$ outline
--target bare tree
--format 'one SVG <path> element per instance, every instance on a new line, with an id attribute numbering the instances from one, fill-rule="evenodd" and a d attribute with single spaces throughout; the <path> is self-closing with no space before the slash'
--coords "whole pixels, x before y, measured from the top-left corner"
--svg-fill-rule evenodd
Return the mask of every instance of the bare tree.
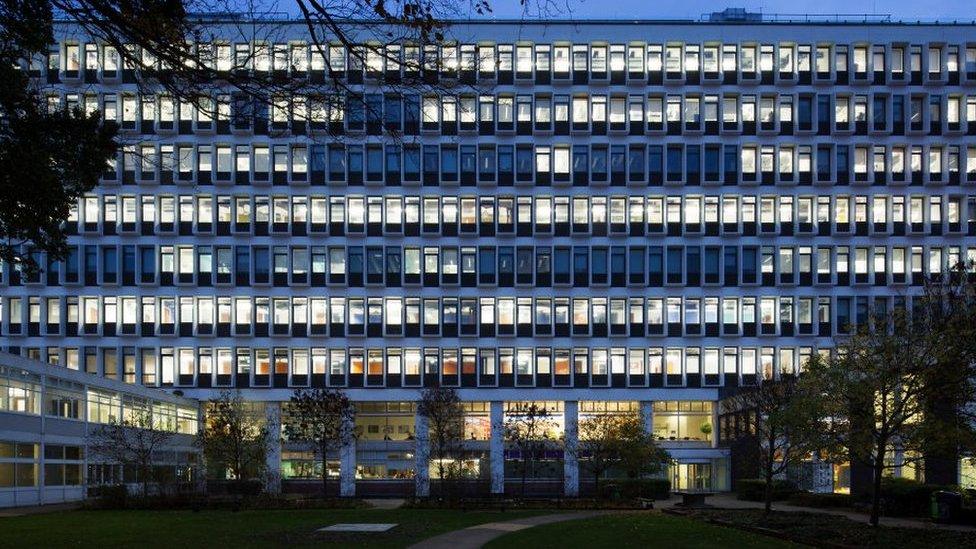
<path id="1" fill-rule="evenodd" d="M 149 486 L 154 479 L 157 461 L 162 450 L 170 444 L 175 433 L 163 429 L 149 408 L 138 408 L 128 412 L 126 417 L 98 427 L 88 434 L 88 448 L 93 457 L 103 459 L 126 468 L 134 469 L 144 497 L 149 496 Z"/>
<path id="2" fill-rule="evenodd" d="M 505 438 L 511 449 L 518 453 L 517 462 L 521 480 L 521 495 L 525 498 L 526 490 L 526 482 L 530 473 L 534 473 L 536 465 L 545 457 L 546 452 L 553 448 L 555 441 L 551 438 L 550 434 L 557 426 L 552 414 L 545 405 L 534 402 L 518 403 L 507 415 L 504 428 Z"/>
<path id="3" fill-rule="evenodd" d="M 314 389 L 299 389 L 294 392 L 287 408 L 287 414 L 283 423 L 284 433 L 288 440 L 305 443 L 311 446 L 315 454 L 322 462 L 321 477 L 323 498 L 328 494 L 328 458 L 329 454 L 340 449 L 345 445 L 355 441 L 356 435 L 354 427 L 355 409 L 345 392 L 335 388 L 323 389 Z"/>
<path id="4" fill-rule="evenodd" d="M 765 513 L 770 514 L 772 507 L 774 478 L 820 449 L 822 445 L 822 435 L 826 430 L 821 400 L 817 394 L 800 385 L 795 376 L 784 376 L 780 379 L 763 379 L 756 386 L 743 389 L 723 402 L 724 411 L 738 414 L 740 421 L 760 459 L 759 464 L 765 484 L 764 497 Z"/>
<path id="5" fill-rule="evenodd" d="M 436 465 L 442 498 L 445 494 L 446 482 L 453 482 L 461 476 L 461 460 L 463 456 L 463 429 L 464 425 L 463 410 L 460 398 L 454 388 L 437 385 L 423 390 L 417 406 L 417 414 L 427 419 L 431 450 L 428 461 Z"/>
<path id="6" fill-rule="evenodd" d="M 267 431 L 264 422 L 249 408 L 247 403 L 238 392 L 223 391 L 218 398 L 207 403 L 204 424 L 197 438 L 209 467 L 223 467 L 234 476 L 238 491 L 242 495 L 245 481 L 259 475 L 265 467 L 266 439 Z"/>
<path id="7" fill-rule="evenodd" d="M 0 130 L 0 258 L 33 277 L 40 271 L 39 254 L 45 251 L 50 259 L 64 259 L 67 253 L 66 232 L 62 226 L 79 197 L 95 188 L 107 164 L 121 150 L 136 157 L 136 139 L 95 113 L 84 113 L 48 103 L 46 96 L 51 84 L 30 76 L 25 68 L 38 61 L 46 65 L 49 48 L 63 27 L 73 34 L 89 37 L 108 47 L 104 53 L 118 65 L 124 82 L 144 93 L 168 97 L 192 106 L 213 121 L 231 105 L 221 102 L 222 97 L 233 99 L 235 121 L 267 125 L 272 112 L 288 110 L 293 123 L 271 128 L 270 135 L 341 139 L 344 134 L 328 122 L 314 132 L 311 112 L 340 113 L 348 107 L 383 118 L 365 99 L 362 74 L 373 75 L 372 88 L 387 94 L 409 89 L 416 93 L 432 93 L 464 87 L 477 94 L 476 82 L 458 76 L 457 60 L 419 54 L 401 58 L 401 46 L 423 53 L 427 46 L 450 44 L 450 20 L 466 14 L 481 16 L 492 13 L 491 0 L 473 0 L 462 6 L 448 0 L 298 0 L 283 2 L 271 0 L 7 0 L 0 5 L 0 115 L 7 123 Z M 525 16 L 540 19 L 562 10 L 556 0 L 517 0 Z M 294 38 L 295 22 L 304 29 L 311 56 L 277 49 Z M 386 78 L 375 67 L 386 62 L 406 69 L 404 78 Z M 232 49 L 235 43 L 253 45 L 245 51 Z M 30 179 L 35 184 L 26 190 L 20 182 Z M 397 130 L 386 129 L 385 135 L 398 138 Z M 282 11 L 298 14 L 296 18 L 282 17 Z M 332 48 L 341 48 L 341 57 L 332 56 Z M 346 78 L 357 71 L 360 79 Z"/>

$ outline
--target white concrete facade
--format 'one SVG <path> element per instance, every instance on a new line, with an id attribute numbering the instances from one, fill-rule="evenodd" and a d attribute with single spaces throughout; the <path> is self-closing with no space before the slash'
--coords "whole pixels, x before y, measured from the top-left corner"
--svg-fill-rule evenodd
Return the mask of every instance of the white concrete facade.
<path id="1" fill-rule="evenodd" d="M 446 60 L 441 82 L 417 91 L 382 79 L 408 77 L 406 48 L 396 50 L 403 61 L 339 75 L 383 112 L 379 118 L 351 106 L 337 125 L 310 113 L 314 94 L 331 91 L 328 76 L 316 83 L 316 54 L 301 23 L 281 22 L 275 42 L 297 61 L 285 72 L 310 78 L 309 93 L 239 128 L 223 113 L 209 119 L 189 105 L 170 111 L 162 96 L 141 96 L 121 69 L 110 74 L 103 45 L 91 43 L 95 66 L 86 72 L 88 41 L 71 28 L 61 28 L 54 97 L 62 104 L 88 101 L 116 114 L 130 140 L 160 162 L 145 166 L 121 155 L 116 173 L 81 203 L 71 223 L 74 260 L 32 282 L 3 266 L 0 281 L 0 348 L 109 378 L 171 390 L 205 401 L 224 388 L 239 389 L 246 399 L 282 404 L 298 386 L 341 386 L 356 403 L 409 403 L 433 380 L 457 388 L 465 402 L 489 403 L 488 437 L 471 444 L 488 457 L 490 491 L 504 492 L 505 445 L 501 433 L 507 401 L 562 402 L 566 434 L 574 433 L 573 402 L 636 402 L 656 439 L 687 464 L 717 464 L 721 459 L 718 395 L 762 376 L 796 371 L 810 354 L 830 348 L 845 324 L 863 322 L 870 311 L 909 305 L 924 277 L 943 273 L 947 262 L 976 257 L 976 51 L 972 25 L 710 23 L 593 21 L 533 23 L 456 23 L 446 33 L 454 41 L 429 50 Z M 341 494 L 352 495 L 365 474 L 400 480 L 376 459 L 388 437 L 394 462 L 411 463 L 418 494 L 430 489 L 422 452 L 405 449 L 424 431 L 419 419 L 340 452 Z M 227 26 L 228 56 L 260 37 L 235 35 Z M 580 485 L 569 458 L 563 465 L 565 492 Z M 213 100 L 232 111 L 231 90 Z M 352 59 L 339 47 L 335 59 Z"/>

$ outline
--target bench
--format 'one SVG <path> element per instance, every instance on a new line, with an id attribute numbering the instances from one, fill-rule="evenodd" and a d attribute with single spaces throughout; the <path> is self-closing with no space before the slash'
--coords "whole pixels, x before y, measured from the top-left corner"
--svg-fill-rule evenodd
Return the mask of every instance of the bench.
<path id="1" fill-rule="evenodd" d="M 706 498 L 714 495 L 714 493 L 697 491 L 687 491 L 685 492 L 674 492 L 674 494 L 682 497 L 682 501 L 678 505 L 688 508 L 698 508 L 707 507 Z"/>

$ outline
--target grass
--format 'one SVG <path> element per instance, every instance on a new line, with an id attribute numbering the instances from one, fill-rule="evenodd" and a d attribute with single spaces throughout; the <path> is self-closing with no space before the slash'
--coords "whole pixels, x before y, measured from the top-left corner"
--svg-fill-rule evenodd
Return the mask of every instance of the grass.
<path id="1" fill-rule="evenodd" d="M 502 536 L 489 543 L 486 547 L 490 549 L 521 547 L 566 549 L 575 548 L 665 547 L 696 548 L 723 548 L 727 547 L 769 549 L 796 546 L 784 541 L 737 530 L 708 524 L 690 519 L 653 513 L 615 515 L 563 522 L 540 526 Z"/>
<path id="2" fill-rule="evenodd" d="M 470 511 L 428 509 L 325 509 L 319 510 L 231 511 L 71 511 L 0 519 L 0 547 L 123 547 L 158 548 L 231 547 L 238 549 L 253 547 L 303 547 L 307 546 L 360 547 L 405 547 L 426 538 L 449 531 L 487 522 L 511 519 L 547 513 L 543 511 Z M 350 522 L 377 523 L 398 523 L 396 527 L 385 533 L 354 534 L 338 533 L 315 533 L 316 529 L 338 523 Z"/>
<path id="3" fill-rule="evenodd" d="M 744 510 L 703 510 L 694 512 L 694 516 L 703 519 L 715 519 L 739 525 L 765 528 L 777 531 L 799 541 L 824 542 L 842 546 L 890 548 L 945 547 L 973 547 L 974 534 L 970 531 L 957 531 L 933 528 L 913 528 L 881 526 L 877 528 L 840 516 L 822 513 L 774 512 L 766 518 L 760 509 Z"/>

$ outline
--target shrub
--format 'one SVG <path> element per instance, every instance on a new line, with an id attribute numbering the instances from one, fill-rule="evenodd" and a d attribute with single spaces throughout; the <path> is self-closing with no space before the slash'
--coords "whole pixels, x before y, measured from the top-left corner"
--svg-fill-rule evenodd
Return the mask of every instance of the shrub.
<path id="1" fill-rule="evenodd" d="M 618 481 L 619 490 L 622 497 L 628 499 L 644 498 L 657 499 L 668 499 L 670 496 L 671 485 L 669 480 L 665 479 L 652 478 L 650 479 L 628 479 Z"/>
<path id="2" fill-rule="evenodd" d="M 123 495 L 125 487 L 110 486 L 98 488 L 99 497 L 91 499 L 85 504 L 87 508 L 105 510 L 229 510 L 233 511 L 250 510 L 340 509 L 358 509 L 370 507 L 364 500 L 351 498 L 306 498 L 264 494 L 253 496 L 243 497 L 228 495 L 209 495 L 185 492 L 169 494 L 157 494 L 146 497 L 130 494 Z"/>
<path id="3" fill-rule="evenodd" d="M 968 507 L 964 506 L 961 510 L 958 522 L 965 525 L 976 526 L 976 507 Z"/>
<path id="4" fill-rule="evenodd" d="M 958 487 L 921 483 L 913 480 L 901 478 L 892 478 L 883 480 L 882 487 L 882 500 L 884 514 L 888 516 L 914 517 L 929 516 L 931 509 L 931 498 L 933 493 L 937 491 L 950 491 L 962 493 Z"/>
<path id="5" fill-rule="evenodd" d="M 242 482 L 232 481 L 221 482 L 215 485 L 217 489 L 228 495 L 243 496 L 256 496 L 263 492 L 264 485 L 260 480 L 250 479 Z"/>
<path id="6" fill-rule="evenodd" d="M 666 479 L 649 478 L 651 479 L 614 479 L 601 483 L 598 498 L 604 500 L 634 500 L 638 498 L 645 498 L 658 500 L 670 498 L 670 481 Z"/>
<path id="7" fill-rule="evenodd" d="M 828 493 L 816 493 L 799 491 L 788 498 L 788 502 L 795 505 L 808 507 L 821 508 L 839 508 L 852 507 L 855 502 L 854 498 L 850 494 Z"/>
<path id="8" fill-rule="evenodd" d="M 126 509 L 129 504 L 130 495 L 127 486 L 123 484 L 118 484 L 114 485 L 109 485 L 94 487 L 90 488 L 89 495 L 97 499 L 93 502 L 95 507 L 102 509 Z"/>
<path id="9" fill-rule="evenodd" d="M 765 501 L 765 481 L 760 479 L 741 479 L 736 482 L 735 489 L 738 499 L 748 501 Z M 774 479 L 772 484 L 773 492 L 773 501 L 785 500 L 797 491 L 796 485 L 788 481 L 778 480 Z"/>

